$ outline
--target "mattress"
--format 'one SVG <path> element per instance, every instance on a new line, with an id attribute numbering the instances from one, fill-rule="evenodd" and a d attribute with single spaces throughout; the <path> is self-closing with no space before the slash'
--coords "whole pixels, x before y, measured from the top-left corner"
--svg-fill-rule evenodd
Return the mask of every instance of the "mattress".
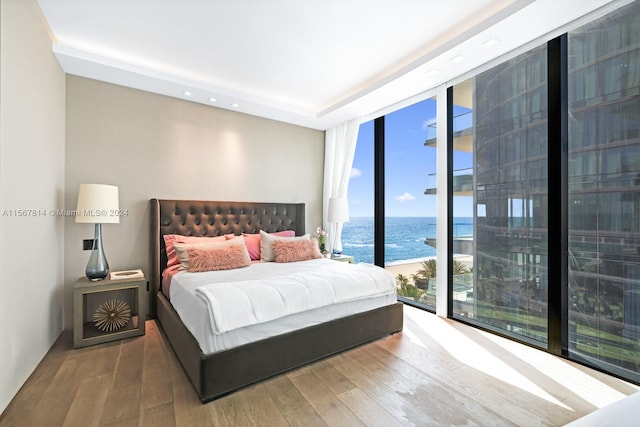
<path id="1" fill-rule="evenodd" d="M 196 289 L 211 282 L 223 283 L 298 274 L 304 272 L 314 272 L 329 269 L 348 272 L 353 265 L 338 262 L 327 259 L 316 259 L 307 261 L 291 263 L 277 263 L 273 262 L 255 263 L 246 268 L 198 273 L 179 272 L 173 276 L 170 291 L 170 301 L 186 327 L 198 342 L 203 353 L 208 354 L 230 349 L 241 345 L 357 313 L 396 303 L 397 299 L 395 286 L 390 287 L 386 293 L 360 299 L 333 304 L 289 315 L 265 322 L 247 326 L 221 333 L 214 333 L 209 320 L 209 313 L 206 302 L 197 295 Z M 382 268 L 374 267 L 380 275 L 391 275 Z"/>

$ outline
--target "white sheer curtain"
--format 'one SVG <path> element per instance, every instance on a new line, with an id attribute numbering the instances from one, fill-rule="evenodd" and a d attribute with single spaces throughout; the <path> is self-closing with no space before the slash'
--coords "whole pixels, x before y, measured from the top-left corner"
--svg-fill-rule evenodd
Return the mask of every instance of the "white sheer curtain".
<path id="1" fill-rule="evenodd" d="M 347 197 L 348 187 L 355 151 L 359 128 L 360 123 L 360 119 L 355 119 L 327 130 L 325 134 L 325 154 L 323 200 L 323 228 L 328 231 L 327 248 L 329 251 L 333 250 L 335 242 L 341 241 L 342 224 L 328 223 L 327 219 L 329 198 L 336 197 Z"/>

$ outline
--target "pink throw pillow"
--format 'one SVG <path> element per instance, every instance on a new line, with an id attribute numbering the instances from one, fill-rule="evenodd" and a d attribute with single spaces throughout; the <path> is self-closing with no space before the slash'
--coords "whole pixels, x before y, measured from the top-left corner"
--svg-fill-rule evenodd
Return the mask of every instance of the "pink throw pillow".
<path id="1" fill-rule="evenodd" d="M 245 243 L 250 256 L 253 261 L 261 259 L 260 240 L 260 233 L 252 234 L 248 234 L 242 233 L 245 239 Z M 285 230 L 280 232 L 268 233 L 276 236 L 287 237 L 291 237 L 295 236 L 295 232 L 292 230 Z"/>
<path id="2" fill-rule="evenodd" d="M 198 272 L 224 270 L 239 268 L 249 266 L 251 262 L 243 245 L 232 245 L 226 248 L 216 249 L 195 246 L 188 249 L 190 263 L 187 271 L 192 272 Z"/>
<path id="3" fill-rule="evenodd" d="M 275 261 L 282 263 L 302 261 L 320 258 L 323 257 L 319 249 L 317 239 L 311 239 L 307 240 L 285 241 L 273 241 L 273 249 L 275 256 Z"/>
<path id="4" fill-rule="evenodd" d="M 173 245 L 175 243 L 204 243 L 226 241 L 226 236 L 206 237 L 187 236 L 174 234 L 168 234 L 163 236 L 165 242 L 167 257 L 167 267 L 180 264 L 177 254 Z"/>

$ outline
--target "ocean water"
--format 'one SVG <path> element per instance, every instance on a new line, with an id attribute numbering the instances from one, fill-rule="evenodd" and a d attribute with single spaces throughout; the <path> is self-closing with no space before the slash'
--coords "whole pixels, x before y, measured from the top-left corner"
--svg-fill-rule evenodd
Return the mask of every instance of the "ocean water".
<path id="1" fill-rule="evenodd" d="M 436 217 L 386 217 L 385 222 L 385 264 L 389 265 L 407 262 L 421 261 L 436 256 L 436 249 L 425 244 L 425 238 L 436 238 Z M 374 217 L 351 217 L 349 222 L 344 223 L 342 234 L 343 254 L 354 256 L 355 262 L 374 263 Z M 454 218 L 454 237 L 469 236 L 473 234 L 473 218 Z"/>

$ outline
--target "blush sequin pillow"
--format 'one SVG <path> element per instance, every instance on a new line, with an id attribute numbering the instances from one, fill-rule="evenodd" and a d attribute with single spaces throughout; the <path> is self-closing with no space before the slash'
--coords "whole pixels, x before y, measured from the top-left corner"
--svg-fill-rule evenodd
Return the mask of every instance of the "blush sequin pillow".
<path id="1" fill-rule="evenodd" d="M 198 272 L 224 270 L 235 269 L 249 266 L 251 262 L 245 246 L 236 244 L 223 248 L 211 248 L 195 246 L 188 248 L 189 264 L 188 272 Z"/>
<path id="2" fill-rule="evenodd" d="M 275 262 L 285 263 L 309 260 L 323 257 L 319 249 L 317 239 L 310 239 L 308 240 L 299 240 L 289 241 L 281 240 L 273 242 L 273 250 L 275 257 Z"/>

